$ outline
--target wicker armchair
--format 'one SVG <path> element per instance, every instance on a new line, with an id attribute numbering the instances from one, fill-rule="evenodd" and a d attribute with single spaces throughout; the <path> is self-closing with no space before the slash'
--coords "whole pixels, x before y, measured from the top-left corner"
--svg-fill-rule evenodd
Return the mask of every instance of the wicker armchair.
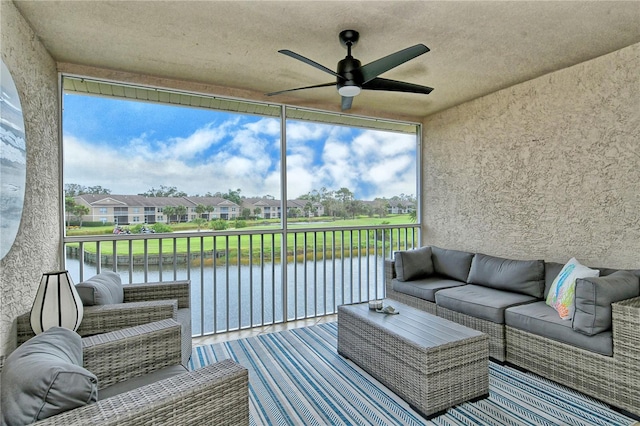
<path id="1" fill-rule="evenodd" d="M 182 364 L 186 367 L 192 351 L 191 336 L 190 280 L 123 285 L 124 293 L 124 303 L 108 305 L 85 306 L 82 323 L 76 332 L 84 337 L 105 333 L 165 319 L 173 319 L 182 325 Z M 30 324 L 30 312 L 17 317 L 17 344 L 20 345 L 35 335 Z"/>
<path id="2" fill-rule="evenodd" d="M 40 425 L 138 425 L 143 424 L 236 425 L 249 424 L 248 373 L 246 369 L 230 360 L 226 360 L 195 371 L 189 371 L 142 386 L 57 415 L 34 424 Z M 98 377 L 99 392 L 106 387 L 168 367 L 181 364 L 181 344 L 180 340 L 181 326 L 173 320 L 169 319 L 99 335 L 83 338 L 83 366 Z"/>

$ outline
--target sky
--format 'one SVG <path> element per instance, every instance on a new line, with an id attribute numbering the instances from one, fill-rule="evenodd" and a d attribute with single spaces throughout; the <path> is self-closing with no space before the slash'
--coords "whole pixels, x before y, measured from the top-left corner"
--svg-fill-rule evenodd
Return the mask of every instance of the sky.
<path id="1" fill-rule="evenodd" d="M 63 119 L 64 183 L 107 188 L 114 194 L 139 194 L 160 186 L 173 187 L 190 195 L 201 195 L 239 189 L 245 197 L 270 195 L 280 200 L 280 119 L 169 105 L 73 94 L 64 94 Z M 403 194 L 416 195 L 416 136 L 411 135 L 290 120 L 287 124 L 287 199 L 296 198 L 313 190 L 337 190 L 343 187 L 350 189 L 357 199 L 366 200 Z"/>

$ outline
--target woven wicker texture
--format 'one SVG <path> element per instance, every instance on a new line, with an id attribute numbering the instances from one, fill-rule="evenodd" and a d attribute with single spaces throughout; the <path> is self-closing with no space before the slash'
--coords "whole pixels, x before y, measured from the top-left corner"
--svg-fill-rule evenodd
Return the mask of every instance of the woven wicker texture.
<path id="1" fill-rule="evenodd" d="M 144 375 L 161 368 L 181 363 L 181 325 L 172 319 L 167 319 L 130 328 L 83 338 L 83 366 L 97 376 L 100 389 L 131 378 Z"/>
<path id="2" fill-rule="evenodd" d="M 611 357 L 598 354 L 510 327 L 506 327 L 507 350 L 507 361 L 618 407 L 640 416 L 640 296 L 613 304 L 613 345 L 614 353 Z"/>
<path id="3" fill-rule="evenodd" d="M 477 318 L 438 306 L 437 309 L 437 315 L 441 317 L 473 329 L 483 332 L 489 336 L 489 356 L 503 363 L 506 357 L 505 352 L 506 341 L 505 337 L 504 324 L 499 324 L 489 321 Z"/>
<path id="4" fill-rule="evenodd" d="M 190 280 L 178 280 L 180 281 L 160 282 L 137 284 L 132 284 L 124 285 L 124 303 L 157 300 L 178 300 L 178 309 L 190 308 Z"/>
<path id="5" fill-rule="evenodd" d="M 440 307 L 435 308 L 438 316 L 486 333 L 490 339 L 490 357 L 502 362 L 506 361 L 548 378 L 640 416 L 640 296 L 612 304 L 613 342 L 614 353 L 612 357 L 604 356 L 536 335 L 470 316 Z M 394 261 L 387 259 L 385 263 L 385 287 L 387 297 L 403 302 L 428 312 L 432 312 L 432 306 L 422 306 L 419 302 L 410 300 L 416 297 L 396 293 L 391 287 L 391 280 L 395 278 Z"/>
<path id="6" fill-rule="evenodd" d="M 405 305 L 397 304 L 396 308 L 401 312 L 398 316 L 388 316 L 369 312 L 367 304 L 343 305 L 338 308 L 338 352 L 353 361 L 392 390 L 424 415 L 429 416 L 465 401 L 488 395 L 488 339 L 485 335 Z"/>
<path id="7" fill-rule="evenodd" d="M 177 320 L 177 301 L 166 300 L 151 302 L 141 302 L 122 304 L 91 306 L 84 307 L 83 321 L 77 331 L 82 336 L 89 336 L 94 334 L 105 333 L 116 330 L 165 319 L 172 319 Z M 35 335 L 31 328 L 30 321 L 30 313 L 25 313 L 17 318 L 17 340 L 18 346 Z"/>
<path id="8" fill-rule="evenodd" d="M 125 303 L 84 307 L 83 321 L 77 331 L 82 337 L 119 330 L 165 319 L 171 319 L 178 320 L 178 309 L 190 309 L 190 280 L 157 283 L 131 284 L 123 286 Z M 17 344 L 19 345 L 35 335 L 31 328 L 30 321 L 30 313 L 28 312 L 17 318 Z M 182 364 L 187 365 L 191 352 L 191 322 L 189 313 L 182 322 L 184 327 L 182 335 Z"/>
<path id="9" fill-rule="evenodd" d="M 490 342 L 489 347 L 489 353 L 490 357 L 501 362 L 505 362 L 505 340 L 504 325 L 480 319 L 437 306 L 435 303 L 413 296 L 397 292 L 392 289 L 392 279 L 396 278 L 395 271 L 395 261 L 386 258 L 385 265 L 385 287 L 386 297 L 410 306 L 455 322 L 480 331 L 489 335 Z"/>
<path id="10" fill-rule="evenodd" d="M 424 311 L 436 315 L 436 304 L 434 303 L 420 298 L 395 291 L 392 286 L 392 280 L 396 278 L 395 267 L 395 263 L 393 260 L 385 259 L 384 263 L 385 277 L 385 297 L 391 299 L 396 300 L 404 304 Z"/>
<path id="11" fill-rule="evenodd" d="M 227 425 L 232 426 L 249 424 L 248 388 L 248 373 L 246 369 L 230 360 L 225 360 L 198 370 L 192 371 L 139 388 L 35 423 L 37 425 L 83 426 L 88 425 L 138 426 L 151 425 Z"/>
<path id="12" fill-rule="evenodd" d="M 198 370 L 188 372 L 144 386 L 50 418 L 36 423 L 40 425 L 162 425 L 166 424 L 179 425 L 249 425 L 248 388 L 248 371 L 229 359 Z M 181 363 L 181 325 L 171 319 L 160 321 L 89 337 L 82 338 L 84 367 L 98 376 L 100 389 L 113 384 L 167 367 Z"/>

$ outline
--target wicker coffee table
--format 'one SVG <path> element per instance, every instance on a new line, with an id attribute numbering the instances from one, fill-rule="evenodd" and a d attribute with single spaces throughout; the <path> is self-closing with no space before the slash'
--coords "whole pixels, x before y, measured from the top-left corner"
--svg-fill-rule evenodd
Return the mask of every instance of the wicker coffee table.
<path id="1" fill-rule="evenodd" d="M 398 311 L 399 315 L 388 315 L 369 310 L 368 303 L 338 306 L 338 353 L 351 360 L 402 398 L 415 410 L 429 419 L 445 412 L 447 408 L 466 401 L 474 401 L 487 397 L 489 392 L 488 373 L 489 341 L 486 334 L 391 300 L 391 305 Z"/>

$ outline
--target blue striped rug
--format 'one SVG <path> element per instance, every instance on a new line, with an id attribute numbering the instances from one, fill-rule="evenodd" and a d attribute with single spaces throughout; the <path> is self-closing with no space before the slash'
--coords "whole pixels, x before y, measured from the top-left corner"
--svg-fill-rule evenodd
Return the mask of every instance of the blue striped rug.
<path id="1" fill-rule="evenodd" d="M 446 414 L 427 421 L 409 408 L 407 404 L 354 364 L 336 353 L 337 323 L 328 323 L 315 326 L 262 335 L 250 338 L 194 348 L 189 367 L 195 369 L 229 357 L 248 368 L 250 377 L 250 424 L 255 425 L 529 425 L 631 425 L 634 421 L 610 409 L 602 403 L 537 376 L 490 362 L 490 397 L 474 403 L 465 403 L 448 410 Z"/>

